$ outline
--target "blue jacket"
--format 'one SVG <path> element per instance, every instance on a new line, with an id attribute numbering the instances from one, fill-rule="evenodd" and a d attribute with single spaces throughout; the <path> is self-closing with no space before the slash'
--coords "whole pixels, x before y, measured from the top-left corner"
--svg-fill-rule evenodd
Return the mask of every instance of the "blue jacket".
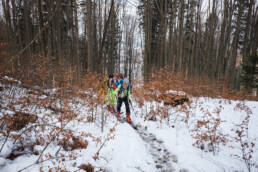
<path id="1" fill-rule="evenodd" d="M 119 85 L 123 85 L 123 79 L 120 79 L 120 81 L 117 80 L 116 83 L 117 88 Z"/>

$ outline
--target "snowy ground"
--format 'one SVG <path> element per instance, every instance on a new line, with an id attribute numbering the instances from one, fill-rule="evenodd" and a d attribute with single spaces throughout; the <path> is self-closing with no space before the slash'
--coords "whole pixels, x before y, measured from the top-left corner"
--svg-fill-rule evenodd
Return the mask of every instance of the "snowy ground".
<path id="1" fill-rule="evenodd" d="M 248 138 L 255 143 L 252 161 L 258 163 L 258 143 L 256 139 L 258 136 L 258 102 L 246 101 L 243 102 L 219 99 L 203 98 L 191 98 L 192 103 L 188 106 L 186 106 L 186 110 L 182 111 L 182 107 L 167 107 L 169 118 L 155 121 L 145 120 L 151 108 L 157 109 L 158 107 L 164 105 L 154 102 L 146 102 L 140 109 L 135 101 L 133 103 L 132 119 L 138 126 L 138 130 L 134 130 L 131 126 L 126 123 L 118 123 L 113 115 L 100 108 L 96 114 L 104 112 L 107 117 L 103 133 L 101 130 L 101 116 L 97 117 L 96 122 L 92 123 L 80 119 L 89 113 L 86 105 L 81 103 L 70 105 L 76 110 L 78 115 L 76 119 L 67 124 L 66 129 L 72 130 L 75 135 L 83 135 L 88 142 L 87 149 L 78 149 L 71 151 L 66 151 L 62 148 L 54 141 L 48 146 L 44 154 L 53 156 L 58 154 L 54 159 L 46 160 L 50 157 L 45 156 L 39 164 L 35 164 L 39 156 L 31 153 L 36 150 L 41 151 L 46 147 L 43 145 L 34 145 L 33 151 L 28 150 L 27 153 L 12 160 L 6 158 L 15 146 L 13 138 L 9 138 L 0 154 L 0 172 L 6 172 L 19 171 L 25 167 L 33 165 L 22 171 L 49 171 L 47 170 L 58 171 L 63 168 L 67 171 L 79 171 L 80 164 L 86 164 L 90 163 L 97 171 L 124 172 L 179 171 L 188 171 L 192 172 L 207 171 L 211 172 L 224 171 L 248 171 L 244 161 L 236 157 L 236 155 L 241 156 L 241 151 L 240 144 L 234 141 L 235 133 L 232 129 L 236 129 L 236 124 L 240 124 L 245 118 L 246 114 L 250 114 L 250 121 L 248 127 Z M 214 153 L 210 151 L 208 146 L 204 144 L 204 148 L 201 149 L 193 145 L 196 141 L 193 137 L 195 128 L 198 120 L 209 119 L 210 121 L 213 117 L 219 117 L 221 121 L 217 128 L 217 132 L 224 135 L 227 140 L 224 146 L 222 143 L 217 146 L 218 150 Z M 2 108 L 8 100 L 3 97 L 11 91 L 7 89 L 0 91 Z M 42 109 L 37 112 L 37 116 L 41 116 L 46 113 L 51 113 L 47 110 Z M 26 90 L 19 90 L 16 96 L 26 96 Z M 0 149 L 4 142 L 4 137 L 0 134 Z M 54 117 L 49 117 L 48 120 L 54 123 Z M 252 167 L 251 171 L 258 171 L 258 168 Z M 2 109 L 1 115 L 9 112 Z M 94 158 L 99 150 L 98 159 Z M 47 133 L 51 129 L 47 130 L 41 133 Z M 55 125 L 58 125 L 57 120 Z"/>

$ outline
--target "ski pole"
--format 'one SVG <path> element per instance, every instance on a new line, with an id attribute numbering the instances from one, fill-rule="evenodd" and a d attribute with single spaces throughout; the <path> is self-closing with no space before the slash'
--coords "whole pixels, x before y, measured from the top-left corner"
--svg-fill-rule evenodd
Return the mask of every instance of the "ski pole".
<path id="1" fill-rule="evenodd" d="M 131 103 L 129 104 L 131 105 L 133 111 L 134 113 L 134 109 Z"/>
<path id="2" fill-rule="evenodd" d="M 130 104 L 134 114 L 136 116 L 134 109 L 131 103 L 128 104 Z"/>

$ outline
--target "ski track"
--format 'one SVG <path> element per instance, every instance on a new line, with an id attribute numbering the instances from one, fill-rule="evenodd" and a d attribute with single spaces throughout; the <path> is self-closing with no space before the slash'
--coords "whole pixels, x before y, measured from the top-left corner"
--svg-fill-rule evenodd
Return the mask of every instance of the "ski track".
<path id="1" fill-rule="evenodd" d="M 172 172 L 176 171 L 174 167 L 173 168 L 173 164 L 176 164 L 178 159 L 176 155 L 174 155 L 170 152 L 168 150 L 163 143 L 163 141 L 159 139 L 157 139 L 155 135 L 151 133 L 149 133 L 146 129 L 139 125 L 137 125 L 137 129 L 135 129 L 135 130 L 143 140 L 146 144 L 147 149 L 152 156 L 155 163 L 156 171 L 159 172 Z"/>

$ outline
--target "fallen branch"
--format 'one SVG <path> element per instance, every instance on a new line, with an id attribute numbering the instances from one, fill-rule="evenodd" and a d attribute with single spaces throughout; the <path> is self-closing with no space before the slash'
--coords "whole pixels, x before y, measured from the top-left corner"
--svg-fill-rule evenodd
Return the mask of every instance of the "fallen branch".
<path id="1" fill-rule="evenodd" d="M 4 147 L 4 146 L 6 143 L 9 137 L 10 133 L 10 131 L 8 131 L 8 133 L 2 146 L 1 145 L 0 153 L 1 153 Z"/>

